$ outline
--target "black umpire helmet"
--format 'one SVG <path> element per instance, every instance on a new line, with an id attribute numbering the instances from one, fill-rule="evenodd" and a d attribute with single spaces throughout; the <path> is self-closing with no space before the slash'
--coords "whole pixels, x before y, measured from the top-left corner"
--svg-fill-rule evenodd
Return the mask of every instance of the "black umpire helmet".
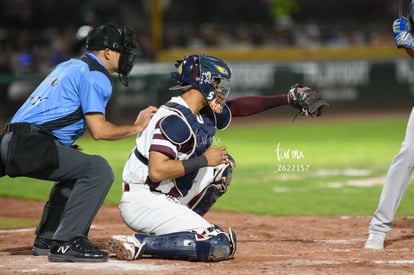
<path id="1" fill-rule="evenodd" d="M 98 27 L 90 31 L 86 39 L 86 50 L 88 51 L 103 50 L 107 48 L 120 52 L 121 54 L 119 61 L 118 72 L 121 83 L 125 86 L 128 86 L 128 81 L 127 77 L 135 63 L 137 54 L 132 51 L 139 46 L 138 36 L 132 30 L 125 26 L 119 27 L 111 23 L 109 23 Z"/>
<path id="2" fill-rule="evenodd" d="M 90 31 L 87 37 L 86 42 L 86 48 L 88 51 L 101 50 L 107 48 L 120 51 L 122 50 L 122 35 L 119 28 L 112 24 L 105 24 L 107 25 L 100 26 Z"/>

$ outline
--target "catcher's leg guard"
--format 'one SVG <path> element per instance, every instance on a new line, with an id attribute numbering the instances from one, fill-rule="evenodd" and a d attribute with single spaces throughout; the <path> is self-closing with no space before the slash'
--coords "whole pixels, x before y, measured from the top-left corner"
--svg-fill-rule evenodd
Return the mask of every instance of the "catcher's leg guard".
<path id="1" fill-rule="evenodd" d="M 204 216 L 221 195 L 222 196 L 227 190 L 227 188 L 230 184 L 232 179 L 232 170 L 234 165 L 234 161 L 232 157 L 228 156 L 232 163 L 232 165 L 225 166 L 221 171 L 218 171 L 217 175 L 212 183 L 205 188 L 202 192 L 191 200 L 188 205 L 192 210 L 201 216 Z"/>
<path id="2" fill-rule="evenodd" d="M 192 232 L 179 232 L 155 236 L 151 236 L 144 234 L 137 233 L 133 236 L 138 240 L 139 243 L 145 244 L 143 255 L 149 255 L 171 259 L 175 259 L 193 261 L 202 261 L 206 262 L 213 261 L 219 261 L 227 259 L 233 256 L 237 247 L 237 241 L 235 233 L 229 227 L 229 234 L 226 233 L 218 227 L 214 227 L 212 231 L 207 232 L 203 235 Z"/>

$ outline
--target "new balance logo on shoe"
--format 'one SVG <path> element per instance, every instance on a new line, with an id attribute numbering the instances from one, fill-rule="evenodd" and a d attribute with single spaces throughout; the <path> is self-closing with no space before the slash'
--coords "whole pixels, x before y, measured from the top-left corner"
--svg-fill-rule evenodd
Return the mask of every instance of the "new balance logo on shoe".
<path id="1" fill-rule="evenodd" d="M 88 237 L 76 237 L 72 240 L 60 243 L 56 241 L 52 242 L 49 255 L 48 256 L 48 260 L 52 262 L 103 262 L 107 261 L 108 255 L 105 251 L 100 250 L 97 246 L 91 243 L 87 238 Z"/>
<path id="2" fill-rule="evenodd" d="M 65 254 L 68 250 L 70 247 L 71 246 L 59 246 L 58 250 L 57 248 L 57 253 L 60 253 Z"/>

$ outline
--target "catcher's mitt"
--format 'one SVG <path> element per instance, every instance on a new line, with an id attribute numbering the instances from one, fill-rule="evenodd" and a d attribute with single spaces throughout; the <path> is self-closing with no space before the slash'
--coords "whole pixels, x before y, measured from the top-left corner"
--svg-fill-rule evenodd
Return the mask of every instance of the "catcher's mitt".
<path id="1" fill-rule="evenodd" d="M 300 92 L 299 93 L 298 88 L 303 88 L 303 86 L 299 84 L 294 84 L 291 88 L 288 93 L 289 100 L 289 104 L 293 107 L 299 110 L 299 114 L 306 116 L 316 117 L 321 115 L 323 107 L 329 106 L 326 100 L 324 100 L 319 92 L 313 89 L 308 88 Z"/>

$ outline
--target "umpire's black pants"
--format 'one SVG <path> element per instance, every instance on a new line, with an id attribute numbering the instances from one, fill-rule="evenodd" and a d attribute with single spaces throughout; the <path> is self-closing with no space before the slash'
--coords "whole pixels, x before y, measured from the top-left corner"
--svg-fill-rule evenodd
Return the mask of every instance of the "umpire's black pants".
<path id="1" fill-rule="evenodd" d="M 75 149 L 62 145 L 56 141 L 57 145 L 59 160 L 59 167 L 52 171 L 38 172 L 30 175 L 34 178 L 45 180 L 56 181 L 50 193 L 49 200 L 45 205 L 41 219 L 36 231 L 37 236 L 44 238 L 58 240 L 67 241 L 79 236 L 87 236 L 91 225 L 109 190 L 113 182 L 114 178 L 113 172 L 107 161 L 102 157 L 94 155 L 88 155 Z M 7 149 L 7 144 L 2 144 L 2 149 Z"/>

